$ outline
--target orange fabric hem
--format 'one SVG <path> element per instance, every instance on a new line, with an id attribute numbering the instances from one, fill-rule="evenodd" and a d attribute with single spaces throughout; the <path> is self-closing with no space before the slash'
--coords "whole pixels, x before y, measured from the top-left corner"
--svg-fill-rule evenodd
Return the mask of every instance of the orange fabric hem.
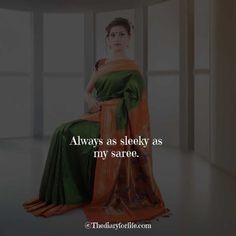
<path id="1" fill-rule="evenodd" d="M 23 203 L 23 206 L 27 212 L 32 214 L 35 216 L 49 217 L 55 215 L 60 215 L 77 208 L 80 208 L 84 206 L 84 204 L 50 204 L 43 201 L 38 198 L 37 198 L 27 202 Z"/>
<path id="2" fill-rule="evenodd" d="M 153 220 L 159 217 L 167 217 L 171 214 L 169 209 L 164 207 L 160 208 L 160 207 L 155 208 L 150 207 L 145 209 L 135 210 L 135 212 L 125 212 L 124 214 L 118 215 L 111 215 L 105 214 L 105 212 L 101 209 L 89 207 L 84 207 L 84 212 L 89 222 L 107 223 L 105 222 L 113 223 L 117 223 L 121 222 L 125 223 L 130 222 L 136 222 Z"/>

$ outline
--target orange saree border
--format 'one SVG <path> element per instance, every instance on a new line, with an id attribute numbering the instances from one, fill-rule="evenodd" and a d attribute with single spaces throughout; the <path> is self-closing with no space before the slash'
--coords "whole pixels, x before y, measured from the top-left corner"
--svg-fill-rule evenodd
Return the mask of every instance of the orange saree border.
<path id="1" fill-rule="evenodd" d="M 109 156 L 103 161 L 100 157 L 96 161 L 96 165 L 93 194 L 93 198 L 91 202 L 83 207 L 84 212 L 88 220 L 92 222 L 95 221 L 100 223 L 111 222 L 125 222 L 132 221 L 134 222 L 153 219 L 162 216 L 168 216 L 169 210 L 170 209 L 166 208 L 159 189 L 155 182 L 152 171 L 151 146 L 150 144 L 147 149 L 138 151 L 147 155 L 147 163 L 144 167 L 144 171 L 150 178 L 150 182 L 148 186 L 153 189 L 154 198 L 160 199 L 158 205 L 130 209 L 126 203 L 121 201 L 119 206 L 120 208 L 116 208 L 116 203 L 119 197 L 114 193 L 120 188 L 117 185 L 119 175 L 123 173 L 119 173 L 122 169 L 121 165 L 125 166 L 126 173 L 129 179 L 135 179 L 131 172 L 132 172 L 131 160 L 126 157 L 126 160 L 119 158 Z M 126 135 L 129 137 L 134 137 L 139 134 L 142 134 L 150 137 L 149 122 L 149 116 L 147 104 L 147 95 L 144 93 L 139 105 L 129 113 L 129 123 L 133 123 L 127 129 L 119 131 L 116 127 L 116 109 L 120 99 L 113 99 L 108 101 L 102 102 L 102 108 L 100 112 L 85 115 L 83 118 L 91 121 L 99 121 L 101 129 L 100 132 L 100 138 L 106 139 L 109 138 L 114 138 L 118 140 Z M 111 150 L 114 151 L 126 150 L 126 148 L 118 144 L 114 146 L 106 145 L 106 144 L 99 147 L 99 151 Z"/>
<path id="2" fill-rule="evenodd" d="M 108 62 L 100 65 L 94 76 L 94 80 L 96 81 L 101 76 L 111 72 L 120 71 L 134 70 L 137 71 L 143 76 L 143 73 L 141 69 L 136 63 L 134 60 L 128 59 L 116 59 L 118 60 L 110 61 Z"/>

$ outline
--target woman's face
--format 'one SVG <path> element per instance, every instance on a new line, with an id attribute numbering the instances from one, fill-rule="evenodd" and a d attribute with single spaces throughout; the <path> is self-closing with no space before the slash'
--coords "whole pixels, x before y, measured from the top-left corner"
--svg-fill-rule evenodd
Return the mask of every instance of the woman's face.
<path id="1" fill-rule="evenodd" d="M 113 51 L 122 51 L 126 49 L 124 48 L 127 48 L 129 44 L 130 38 L 130 36 L 126 30 L 123 26 L 113 26 L 110 31 L 110 33 L 108 37 L 108 44 L 109 48 Z"/>

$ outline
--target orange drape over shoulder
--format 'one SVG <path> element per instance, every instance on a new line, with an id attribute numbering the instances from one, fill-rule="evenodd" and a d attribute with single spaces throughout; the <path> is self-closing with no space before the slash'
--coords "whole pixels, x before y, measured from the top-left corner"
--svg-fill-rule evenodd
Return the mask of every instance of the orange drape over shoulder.
<path id="1" fill-rule="evenodd" d="M 83 208 L 88 220 L 102 223 L 107 222 L 118 222 L 139 221 L 151 219 L 170 212 L 168 208 L 166 208 L 161 194 L 153 175 L 152 164 L 152 154 L 149 113 L 146 89 L 144 89 L 137 105 L 128 111 L 128 125 L 123 129 L 117 128 L 117 109 L 121 98 L 116 98 L 102 102 L 102 108 L 100 112 L 93 114 L 89 114 L 83 118 L 90 120 L 97 120 L 100 124 L 100 136 L 104 141 L 108 138 L 114 138 L 118 141 L 116 145 L 105 145 L 99 146 L 99 151 L 128 151 L 137 150 L 139 157 L 111 157 L 111 153 L 105 160 L 97 158 L 92 202 Z M 98 73 L 98 77 L 108 73 L 123 70 L 131 71 L 136 70 L 140 72 L 140 76 L 143 76 L 138 67 L 133 61 L 119 60 L 119 63 L 111 62 L 104 65 Z M 145 148 L 141 146 L 125 146 L 120 144 L 119 140 L 125 136 L 133 139 L 139 136 L 149 138 L 148 146 Z"/>

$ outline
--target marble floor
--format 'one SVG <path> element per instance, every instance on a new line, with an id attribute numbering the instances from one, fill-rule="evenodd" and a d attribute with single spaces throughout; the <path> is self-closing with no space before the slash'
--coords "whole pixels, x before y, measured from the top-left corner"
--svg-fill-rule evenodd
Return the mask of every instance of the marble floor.
<path id="1" fill-rule="evenodd" d="M 204 159 L 193 153 L 184 153 L 175 148 L 162 146 L 157 148 L 153 148 L 153 160 L 155 175 L 156 179 L 161 191 L 167 207 L 171 209 L 172 214 L 170 218 L 161 217 L 159 221 L 154 222 L 151 229 L 121 229 L 117 230 L 111 229 L 85 229 L 84 225 L 86 221 L 85 217 L 81 209 L 74 210 L 63 215 L 47 218 L 35 217 L 25 211 L 22 206 L 23 202 L 37 195 L 50 140 L 49 138 L 40 139 L 20 138 L 17 139 L 0 139 L 0 185 L 1 189 L 0 202 L 0 236 L 63 236 L 92 235 L 129 234 L 133 232 L 137 235 L 142 235 L 146 233 L 151 235 L 168 236 L 230 236 L 236 235 L 236 178 L 211 165 Z"/>

